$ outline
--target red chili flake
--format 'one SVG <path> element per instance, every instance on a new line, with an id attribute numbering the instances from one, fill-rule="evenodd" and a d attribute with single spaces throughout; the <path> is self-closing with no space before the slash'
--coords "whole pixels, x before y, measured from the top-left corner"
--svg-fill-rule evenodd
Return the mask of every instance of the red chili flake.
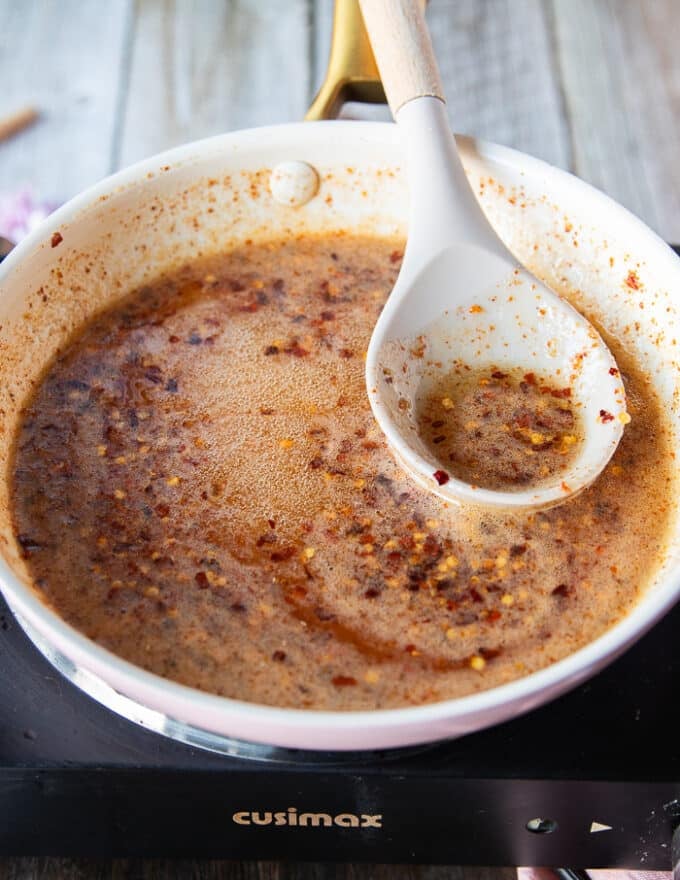
<path id="1" fill-rule="evenodd" d="M 380 590 L 373 588 L 369 588 L 364 592 L 364 597 L 368 599 L 374 599 L 380 596 Z"/>
<path id="2" fill-rule="evenodd" d="M 24 558 L 32 552 L 37 551 L 42 549 L 42 545 L 30 536 L 25 534 L 18 534 L 17 539 L 24 552 Z"/>
<path id="3" fill-rule="evenodd" d="M 552 592 L 551 595 L 557 596 L 565 598 L 571 595 L 574 590 L 566 584 L 562 583 L 555 588 Z"/>
<path id="4" fill-rule="evenodd" d="M 497 648 L 480 648 L 479 653 L 485 660 L 489 661 L 494 659 L 501 655 L 503 649 Z"/>
<path id="5" fill-rule="evenodd" d="M 175 335 L 171 335 L 169 338 L 169 342 L 174 344 L 180 341 L 180 337 L 179 337 Z"/>
<path id="6" fill-rule="evenodd" d="M 266 533 L 260 536 L 259 536 L 256 542 L 256 547 L 260 548 L 267 544 L 276 543 L 277 540 L 276 536 L 270 533 Z"/>
<path id="7" fill-rule="evenodd" d="M 274 552 L 270 556 L 270 560 L 277 562 L 285 561 L 293 557 L 296 553 L 296 549 L 294 546 L 290 546 Z"/>
<path id="8" fill-rule="evenodd" d="M 330 321 L 335 319 L 335 313 L 329 310 L 325 310 L 321 312 L 320 316 L 323 321 Z"/>
<path id="9" fill-rule="evenodd" d="M 429 534 L 426 538 L 423 547 L 424 553 L 430 556 L 437 556 L 441 555 L 442 549 L 438 541 L 433 535 Z"/>
<path id="10" fill-rule="evenodd" d="M 239 602 L 233 602 L 230 607 L 231 610 L 237 613 L 242 613 L 246 611 L 246 606 Z"/>
<path id="11" fill-rule="evenodd" d="M 488 612 L 487 621 L 491 623 L 495 622 L 501 618 L 501 612 L 496 609 L 494 609 Z"/>
<path id="12" fill-rule="evenodd" d="M 281 650 L 277 650 L 273 652 L 272 657 L 273 660 L 279 662 L 284 662 L 287 656 L 285 652 Z"/>
<path id="13" fill-rule="evenodd" d="M 239 307 L 239 312 L 252 313 L 257 312 L 259 308 L 259 304 L 256 302 L 252 302 Z"/>
<path id="14" fill-rule="evenodd" d="M 402 258 L 404 254 L 400 251 L 395 250 L 390 254 L 390 258 L 389 258 L 391 263 L 395 263 L 399 262 Z"/>
<path id="15" fill-rule="evenodd" d="M 54 248 L 58 246 L 63 240 L 63 237 L 60 232 L 55 232 L 51 238 L 51 247 Z"/>
<path id="16" fill-rule="evenodd" d="M 496 371 L 492 372 L 491 377 L 495 379 L 502 379 L 507 378 L 508 374 L 504 373 L 500 371 Z"/>
<path id="17" fill-rule="evenodd" d="M 296 341 L 294 344 L 284 350 L 286 354 L 290 354 L 294 356 L 299 358 L 307 356 L 311 353 L 299 345 Z"/>
<path id="18" fill-rule="evenodd" d="M 350 676 L 338 675 L 332 678 L 332 682 L 336 687 L 340 687 L 355 686 L 357 683 L 356 679 Z"/>
<path id="19" fill-rule="evenodd" d="M 529 372 L 524 375 L 524 380 L 530 385 L 536 385 L 537 382 L 535 374 L 533 372 Z"/>
<path id="20" fill-rule="evenodd" d="M 603 423 L 609 422 L 614 420 L 614 416 L 606 410 L 601 409 L 599 413 L 600 418 Z"/>
<path id="21" fill-rule="evenodd" d="M 209 583 L 206 573 L 202 571 L 200 571 L 195 574 L 195 578 L 194 578 L 200 589 L 208 589 Z"/>
<path id="22" fill-rule="evenodd" d="M 417 649 L 416 645 L 410 643 L 405 646 L 404 651 L 404 652 L 408 654 L 413 655 L 417 653 Z"/>
<path id="23" fill-rule="evenodd" d="M 619 371 L 618 369 L 614 367 L 610 367 L 609 370 L 609 374 L 613 376 L 617 376 L 619 375 Z"/>
<path id="24" fill-rule="evenodd" d="M 625 285 L 634 290 L 639 290 L 641 287 L 641 283 L 638 275 L 636 271 L 630 270 L 625 280 Z"/>
<path id="25" fill-rule="evenodd" d="M 336 615 L 332 612 L 318 607 L 314 609 L 315 615 L 319 621 L 325 622 L 332 621 L 336 619 Z"/>
<path id="26" fill-rule="evenodd" d="M 558 389 L 555 389 L 547 385 L 541 385 L 539 391 L 540 389 L 541 394 L 545 395 L 549 395 L 559 397 L 563 396 Z"/>
<path id="27" fill-rule="evenodd" d="M 354 352 L 350 349 L 346 348 L 342 348 L 339 352 L 339 356 L 345 359 L 349 359 L 354 357 Z"/>
<path id="28" fill-rule="evenodd" d="M 469 590 L 469 595 L 473 602 L 477 603 L 481 603 L 484 601 L 482 597 L 479 593 L 474 587 Z"/>
<path id="29" fill-rule="evenodd" d="M 438 470 L 433 473 L 434 478 L 440 486 L 446 484 L 450 479 L 449 475 L 446 471 Z"/>
<path id="30" fill-rule="evenodd" d="M 275 520 L 272 519 L 268 519 L 267 521 L 271 529 L 275 529 L 276 525 Z"/>
<path id="31" fill-rule="evenodd" d="M 168 505 L 164 503 L 157 505 L 155 509 L 157 514 L 161 517 L 165 517 L 169 515 L 170 509 Z"/>

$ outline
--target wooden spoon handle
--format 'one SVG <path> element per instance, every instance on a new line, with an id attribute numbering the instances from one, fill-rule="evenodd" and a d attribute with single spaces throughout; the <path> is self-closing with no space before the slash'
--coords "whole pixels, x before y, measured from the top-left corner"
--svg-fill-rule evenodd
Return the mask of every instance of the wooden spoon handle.
<path id="1" fill-rule="evenodd" d="M 445 101 L 444 92 L 431 41 L 418 0 L 360 0 L 361 10 L 388 101 L 394 117 L 404 104 L 418 97 L 431 96 Z"/>

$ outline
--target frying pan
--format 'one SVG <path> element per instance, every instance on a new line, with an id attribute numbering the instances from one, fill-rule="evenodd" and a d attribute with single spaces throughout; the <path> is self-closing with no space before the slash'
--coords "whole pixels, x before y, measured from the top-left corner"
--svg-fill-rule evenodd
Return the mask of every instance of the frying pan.
<path id="1" fill-rule="evenodd" d="M 234 132 L 183 146 L 146 160 L 95 185 L 52 215 L 8 256 L 0 271 L 0 584 L 6 600 L 32 641 L 76 683 L 126 715 L 164 720 L 155 726 L 176 737 L 198 739 L 216 749 L 229 738 L 277 746 L 336 751 L 397 747 L 455 737 L 510 718 L 547 702 L 597 672 L 647 631 L 680 596 L 680 518 L 674 508 L 669 550 L 638 603 L 624 619 L 586 647 L 545 669 L 502 686 L 458 699 L 398 710 L 331 712 L 274 708 L 214 696 L 163 679 L 118 658 L 72 628 L 43 603 L 31 583 L 11 526 L 9 489 L 12 445 L 22 406 L 46 366 L 78 327 L 133 289 L 190 260 L 258 239 L 337 230 L 405 236 L 408 199 L 397 130 L 393 124 L 321 120 Z M 469 138 L 458 139 L 467 171 L 476 192 L 484 181 L 482 207 L 508 246 L 532 271 L 557 290 L 568 292 L 574 304 L 613 338 L 623 339 L 649 375 L 667 410 L 674 451 L 680 460 L 680 415 L 678 353 L 680 334 L 680 261 L 658 237 L 619 205 L 575 177 L 513 150 Z M 382 92 L 354 2 L 343 0 L 336 9 L 336 32 L 328 78 L 309 114 L 316 119 L 334 114 L 344 98 L 378 100 Z M 290 162 L 303 162 L 316 170 L 320 188 L 309 201 L 276 199 L 269 184 L 273 169 Z M 637 290 L 624 283 L 630 269 L 641 279 Z"/>

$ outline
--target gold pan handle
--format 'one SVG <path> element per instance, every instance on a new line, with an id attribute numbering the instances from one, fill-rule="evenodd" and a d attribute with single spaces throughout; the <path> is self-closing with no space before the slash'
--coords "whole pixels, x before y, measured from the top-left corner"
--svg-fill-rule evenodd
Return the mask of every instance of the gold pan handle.
<path id="1" fill-rule="evenodd" d="M 334 9 L 333 28 L 329 61 L 324 80 L 305 117 L 308 122 L 336 118 L 343 104 L 349 101 L 368 103 L 387 103 L 372 50 L 365 29 L 358 0 L 336 0 Z"/>

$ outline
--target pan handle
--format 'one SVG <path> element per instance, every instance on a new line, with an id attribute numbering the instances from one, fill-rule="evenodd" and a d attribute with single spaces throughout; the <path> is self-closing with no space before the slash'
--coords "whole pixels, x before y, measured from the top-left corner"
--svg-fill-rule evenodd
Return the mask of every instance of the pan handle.
<path id="1" fill-rule="evenodd" d="M 337 118 L 343 104 L 349 101 L 373 104 L 387 104 L 379 73 L 365 28 L 358 0 L 335 0 L 330 56 L 324 80 L 305 117 L 306 122 Z M 420 0 L 422 10 L 426 8 L 427 0 Z"/>
<path id="2" fill-rule="evenodd" d="M 358 0 L 335 0 L 330 56 L 324 80 L 305 117 L 308 122 L 336 118 L 345 102 L 352 101 L 377 104 L 386 102 L 379 74 L 360 11 Z"/>

